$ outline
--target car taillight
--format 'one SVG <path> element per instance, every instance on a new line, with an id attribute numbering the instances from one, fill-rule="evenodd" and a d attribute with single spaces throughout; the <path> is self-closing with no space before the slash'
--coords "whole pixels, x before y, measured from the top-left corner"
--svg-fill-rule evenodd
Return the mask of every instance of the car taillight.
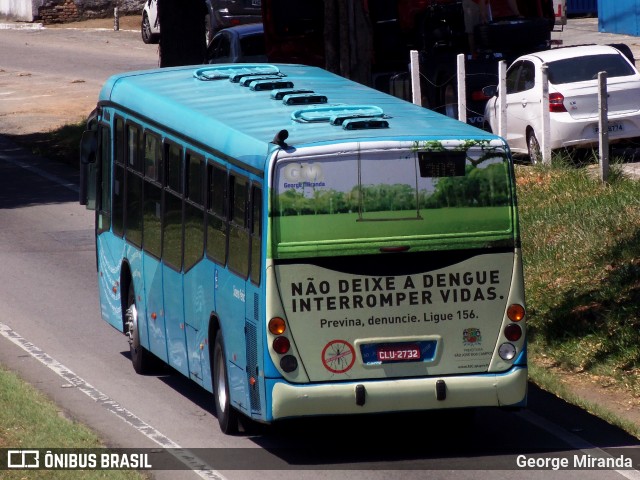
<path id="1" fill-rule="evenodd" d="M 487 96 L 482 90 L 478 90 L 476 91 L 472 91 L 471 97 L 473 101 L 484 101 L 488 100 L 493 97 Z"/>
<path id="2" fill-rule="evenodd" d="M 549 93 L 549 112 L 567 112 L 563 102 L 565 97 L 559 92 Z"/>

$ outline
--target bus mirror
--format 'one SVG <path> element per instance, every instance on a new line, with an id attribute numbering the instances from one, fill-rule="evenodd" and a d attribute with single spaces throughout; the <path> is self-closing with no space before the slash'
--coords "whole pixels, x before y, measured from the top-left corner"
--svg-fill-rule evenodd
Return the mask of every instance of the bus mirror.
<path id="1" fill-rule="evenodd" d="M 97 142 L 97 130 L 84 130 L 81 140 L 80 149 L 80 158 L 81 164 L 88 164 L 96 162 Z"/>
<path id="2" fill-rule="evenodd" d="M 80 145 L 80 175 L 79 204 L 88 206 L 86 209 L 95 210 L 96 206 L 96 190 L 97 166 L 96 162 L 97 158 L 97 143 L 98 134 L 97 130 L 87 130 L 83 132 Z"/>

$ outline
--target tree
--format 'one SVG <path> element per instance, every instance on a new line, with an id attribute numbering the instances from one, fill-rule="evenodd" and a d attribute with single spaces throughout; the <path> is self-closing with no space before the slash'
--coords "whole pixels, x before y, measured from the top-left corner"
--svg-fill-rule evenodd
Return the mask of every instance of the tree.
<path id="1" fill-rule="evenodd" d="M 372 27 L 369 15 L 367 0 L 324 0 L 325 51 L 326 69 L 360 83 L 371 85 L 371 72 L 373 53 Z"/>
<path id="2" fill-rule="evenodd" d="M 158 0 L 158 15 L 160 26 L 160 67 L 166 67 L 199 64 L 204 63 L 206 55 L 206 35 L 205 20 L 207 13 L 207 8 L 204 0 Z"/>

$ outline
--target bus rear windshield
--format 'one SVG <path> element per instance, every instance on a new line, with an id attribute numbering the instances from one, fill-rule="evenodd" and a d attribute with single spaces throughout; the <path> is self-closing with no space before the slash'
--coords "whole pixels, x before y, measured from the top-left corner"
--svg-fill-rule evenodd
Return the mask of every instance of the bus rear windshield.
<path id="1" fill-rule="evenodd" d="M 497 235 L 506 238 L 513 235 L 512 212 L 513 199 L 508 160 L 504 150 L 473 148 L 466 151 L 443 150 L 439 151 L 385 150 L 352 152 L 330 157 L 307 157 L 278 162 L 272 213 L 274 238 L 281 258 L 294 250 L 309 251 L 304 245 L 326 246 L 313 254 L 337 254 L 344 245 L 366 245 L 411 240 L 414 251 L 420 241 L 434 238 Z"/>

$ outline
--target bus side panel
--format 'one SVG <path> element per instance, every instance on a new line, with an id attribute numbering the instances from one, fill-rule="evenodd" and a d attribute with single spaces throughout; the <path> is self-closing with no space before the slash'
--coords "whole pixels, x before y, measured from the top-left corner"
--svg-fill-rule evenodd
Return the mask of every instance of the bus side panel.
<path id="1" fill-rule="evenodd" d="M 110 324 L 120 332 L 124 332 L 121 302 L 120 279 L 121 261 L 124 251 L 124 243 L 122 239 L 115 237 L 108 231 L 98 236 L 97 241 L 98 268 L 101 314 L 102 319 Z"/>
<path id="2" fill-rule="evenodd" d="M 249 281 L 246 283 L 246 322 L 245 331 L 246 353 L 246 360 L 247 364 L 246 369 L 245 381 L 248 387 L 248 400 L 252 417 L 262 419 L 265 393 L 263 382 L 257 381 L 265 375 L 261 368 L 261 361 L 263 357 L 263 352 L 262 343 L 258 340 L 264 338 L 265 334 L 264 309 L 260 309 L 263 302 L 261 288 Z M 255 381 L 251 381 L 252 377 Z"/>
<path id="3" fill-rule="evenodd" d="M 162 267 L 160 262 L 147 254 L 144 261 L 144 278 L 146 298 L 147 302 L 146 309 L 148 344 L 144 344 L 145 333 L 141 335 L 142 345 L 163 361 L 167 362 L 167 355 L 165 325 L 165 316 L 164 318 Z"/>
<path id="4" fill-rule="evenodd" d="M 203 339 L 199 332 L 208 327 L 209 314 L 214 310 L 213 277 L 210 273 L 212 269 L 206 268 L 207 261 L 201 261 L 184 275 L 184 303 L 187 338 L 187 348 L 190 377 L 202 385 L 203 373 L 203 362 L 208 362 L 208 357 L 202 357 L 204 346 Z M 203 349 L 199 348 L 202 343 Z"/>
<path id="5" fill-rule="evenodd" d="M 221 324 L 225 346 L 229 378 L 229 389 L 232 404 L 237 408 L 245 409 L 247 404 L 246 383 L 246 359 L 245 336 L 244 332 L 246 300 L 245 280 L 219 266 L 216 266 L 216 305 Z"/>
<path id="6" fill-rule="evenodd" d="M 184 375 L 189 377 L 189 369 L 186 348 L 186 340 L 184 324 L 183 279 L 182 274 L 163 264 L 163 280 L 165 325 L 166 329 L 168 364 Z"/>

